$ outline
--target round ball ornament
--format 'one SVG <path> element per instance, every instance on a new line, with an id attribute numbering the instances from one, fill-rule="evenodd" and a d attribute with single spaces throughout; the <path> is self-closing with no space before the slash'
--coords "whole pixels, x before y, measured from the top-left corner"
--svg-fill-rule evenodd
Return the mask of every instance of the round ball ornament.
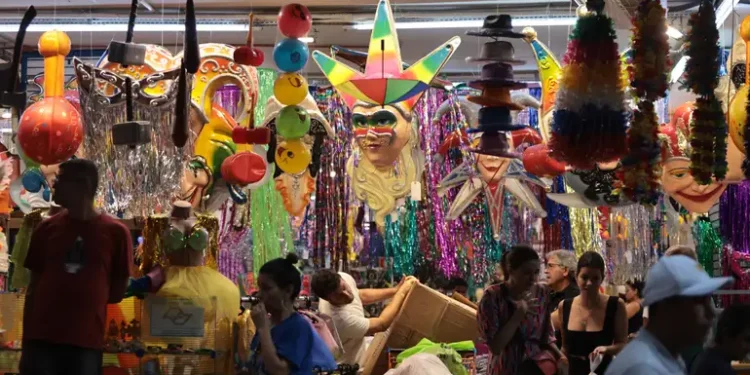
<path id="1" fill-rule="evenodd" d="M 307 97 L 309 90 L 308 84 L 305 78 L 301 75 L 297 73 L 284 73 L 277 78 L 274 84 L 274 96 L 280 103 L 286 106 L 293 106 L 299 104 Z"/>
<path id="2" fill-rule="evenodd" d="M 276 119 L 276 132 L 287 140 L 292 140 L 301 138 L 310 131 L 311 121 L 310 116 L 306 109 L 299 106 L 285 106 L 280 112 Z"/>
<path id="3" fill-rule="evenodd" d="M 285 39 L 276 44 L 273 53 L 274 62 L 281 71 L 288 72 L 296 72 L 302 70 L 307 63 L 309 56 L 309 50 L 306 44 L 297 39 Z"/>
<path id="4" fill-rule="evenodd" d="M 744 133 L 745 124 L 748 118 L 746 110 L 746 106 L 750 90 L 746 84 L 738 90 L 731 101 L 728 109 L 729 115 L 729 121 L 728 128 L 730 137 L 734 143 L 743 154 L 747 154 L 747 150 L 745 150 Z"/>
<path id="5" fill-rule="evenodd" d="M 63 97 L 47 97 L 27 108 L 21 117 L 17 134 L 18 142 L 24 153 L 28 158 L 42 165 L 49 165 L 58 164 L 67 160 L 75 154 L 83 139 L 83 129 L 80 113 Z"/>
<path id="6" fill-rule="evenodd" d="M 312 17 L 308 8 L 300 4 L 294 3 L 286 5 L 282 8 L 278 16 L 278 29 L 283 35 L 289 38 L 300 38 L 305 36 L 310 32 L 312 25 Z"/>
<path id="7" fill-rule="evenodd" d="M 310 151 L 305 147 L 301 140 L 288 140 L 290 141 L 281 142 L 277 147 L 275 153 L 275 162 L 281 170 L 289 174 L 297 174 L 303 172 L 311 162 L 312 159 Z"/>

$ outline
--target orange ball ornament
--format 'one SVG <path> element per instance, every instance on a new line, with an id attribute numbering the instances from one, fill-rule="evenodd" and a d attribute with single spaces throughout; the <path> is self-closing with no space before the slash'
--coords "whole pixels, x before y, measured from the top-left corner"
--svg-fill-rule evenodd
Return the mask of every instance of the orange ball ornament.
<path id="1" fill-rule="evenodd" d="M 18 142 L 24 153 L 28 158 L 42 165 L 49 165 L 58 164 L 67 160 L 75 154 L 83 139 L 83 128 L 80 114 L 67 100 L 61 97 L 47 97 L 27 108 L 21 117 L 17 134 Z"/>

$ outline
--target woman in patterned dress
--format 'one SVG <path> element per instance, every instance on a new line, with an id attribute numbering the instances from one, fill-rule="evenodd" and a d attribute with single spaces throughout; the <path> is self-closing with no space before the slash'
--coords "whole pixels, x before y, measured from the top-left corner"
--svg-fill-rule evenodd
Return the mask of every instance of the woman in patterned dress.
<path id="1" fill-rule="evenodd" d="M 540 257 L 530 246 L 520 245 L 514 247 L 504 255 L 501 261 L 505 280 L 501 283 L 490 286 L 485 292 L 479 305 L 478 320 L 481 335 L 489 347 L 492 354 L 490 369 L 490 375 L 551 375 L 556 373 L 559 367 L 567 367 L 567 360 L 555 345 L 555 338 L 550 319 L 550 294 L 546 286 L 536 283 L 540 272 Z"/>

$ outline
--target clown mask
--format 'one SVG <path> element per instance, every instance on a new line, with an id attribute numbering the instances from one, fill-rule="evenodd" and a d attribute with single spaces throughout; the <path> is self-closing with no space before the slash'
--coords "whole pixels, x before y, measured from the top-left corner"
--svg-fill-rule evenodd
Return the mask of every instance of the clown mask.
<path id="1" fill-rule="evenodd" d="M 399 107 L 388 105 L 384 107 L 363 103 L 357 103 L 353 108 L 352 122 L 356 141 L 364 156 L 378 169 L 385 169 L 391 167 L 398 158 L 402 150 L 408 142 L 410 137 L 411 115 L 403 111 Z"/>

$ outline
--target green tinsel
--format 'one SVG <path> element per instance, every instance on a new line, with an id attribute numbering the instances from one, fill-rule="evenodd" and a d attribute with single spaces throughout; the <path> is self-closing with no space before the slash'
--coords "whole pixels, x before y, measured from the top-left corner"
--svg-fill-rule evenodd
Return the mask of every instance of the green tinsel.
<path id="1" fill-rule="evenodd" d="M 696 245 L 696 251 L 698 256 L 698 260 L 708 274 L 712 276 L 714 275 L 714 256 L 721 253 L 723 246 L 723 242 L 720 235 L 714 228 L 710 221 L 704 219 L 700 219 L 695 222 L 692 229 Z"/>
<path id="2" fill-rule="evenodd" d="M 704 185 L 712 183 L 712 175 L 719 181 L 726 176 L 726 137 L 727 127 L 721 105 L 715 95 L 711 94 L 705 97 L 697 98 L 691 124 L 690 141 L 692 152 L 690 157 L 691 161 L 690 172 L 698 183 Z"/>
<path id="3" fill-rule="evenodd" d="M 265 262 L 279 257 L 285 253 L 294 251 L 291 226 L 289 216 L 283 205 L 283 200 L 281 196 L 275 189 L 273 180 L 269 180 L 265 185 L 251 192 L 251 218 L 253 234 L 253 267 L 256 278 L 260 268 Z M 258 69 L 259 84 L 257 104 L 254 111 L 256 126 L 261 123 L 265 115 L 265 104 L 269 98 L 273 96 L 273 86 L 277 75 L 276 71 L 269 69 Z"/>

